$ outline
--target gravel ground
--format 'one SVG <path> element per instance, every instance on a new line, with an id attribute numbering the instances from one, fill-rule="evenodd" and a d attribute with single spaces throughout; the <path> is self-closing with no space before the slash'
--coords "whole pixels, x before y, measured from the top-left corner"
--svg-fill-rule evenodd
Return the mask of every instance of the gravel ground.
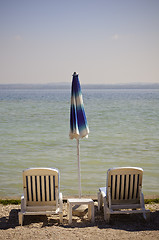
<path id="1" fill-rule="evenodd" d="M 146 208 L 151 210 L 150 217 L 150 222 L 146 222 L 140 214 L 136 215 L 112 215 L 110 224 L 105 224 L 103 216 L 103 212 L 97 212 L 97 204 L 95 201 L 95 222 L 93 225 L 88 219 L 88 212 L 82 217 L 77 217 L 73 216 L 73 221 L 72 225 L 68 226 L 66 203 L 64 203 L 64 221 L 62 225 L 60 225 L 58 216 L 47 217 L 45 216 L 25 216 L 24 221 L 24 226 L 19 226 L 18 221 L 18 213 L 20 209 L 20 205 L 8 205 L 6 206 L 0 205 L 0 239 L 25 239 L 44 239 L 58 239 L 72 240 L 79 239 L 95 240 L 102 239 L 146 239 L 159 239 L 159 204 L 154 204 L 146 205 Z"/>

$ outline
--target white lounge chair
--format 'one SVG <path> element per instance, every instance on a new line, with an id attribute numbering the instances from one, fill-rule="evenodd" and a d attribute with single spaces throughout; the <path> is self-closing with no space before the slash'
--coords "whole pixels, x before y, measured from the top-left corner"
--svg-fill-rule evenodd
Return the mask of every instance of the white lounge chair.
<path id="1" fill-rule="evenodd" d="M 127 167 L 124 167 L 120 168 L 114 168 L 108 170 L 107 173 L 107 187 L 100 188 L 98 194 L 98 210 L 100 210 L 102 206 L 103 203 L 104 205 L 104 219 L 109 223 L 110 218 L 110 214 L 118 214 L 139 213 L 143 213 L 144 218 L 146 219 L 146 214 L 147 212 L 147 217 L 149 217 L 149 210 L 145 209 L 144 201 L 144 197 L 142 191 L 142 183 L 143 169 L 139 168 Z"/>
<path id="2" fill-rule="evenodd" d="M 19 213 L 19 224 L 22 225 L 23 223 L 23 219 L 24 215 L 46 215 L 59 214 L 60 218 L 60 223 L 64 222 L 63 221 L 63 208 L 62 193 L 59 193 L 59 172 L 57 169 L 49 168 L 31 168 L 23 171 L 23 186 L 24 194 L 21 198 L 21 210 Z"/>

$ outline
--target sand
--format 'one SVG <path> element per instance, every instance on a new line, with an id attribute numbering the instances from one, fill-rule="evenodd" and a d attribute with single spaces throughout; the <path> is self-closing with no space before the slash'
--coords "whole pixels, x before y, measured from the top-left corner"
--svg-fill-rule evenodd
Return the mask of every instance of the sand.
<path id="1" fill-rule="evenodd" d="M 18 221 L 18 213 L 20 209 L 20 205 L 8 205 L 6 206 L 0 205 L 0 239 L 10 239 L 14 240 L 19 239 L 27 240 L 36 239 L 58 239 L 56 240 L 65 239 L 67 240 L 84 239 L 90 240 L 107 239 L 159 239 L 159 204 L 154 204 L 146 205 L 146 208 L 151 210 L 150 217 L 150 222 L 146 222 L 140 214 L 136 215 L 116 215 L 112 216 L 110 224 L 106 224 L 103 217 L 103 212 L 98 212 L 97 207 L 97 202 L 95 202 L 95 222 L 93 225 L 88 219 L 88 212 L 82 217 L 77 217 L 73 216 L 73 220 L 72 225 L 68 226 L 66 203 L 64 203 L 64 221 L 62 225 L 60 225 L 58 216 L 49 217 L 43 216 L 25 216 L 24 221 L 24 226 L 19 226 Z"/>

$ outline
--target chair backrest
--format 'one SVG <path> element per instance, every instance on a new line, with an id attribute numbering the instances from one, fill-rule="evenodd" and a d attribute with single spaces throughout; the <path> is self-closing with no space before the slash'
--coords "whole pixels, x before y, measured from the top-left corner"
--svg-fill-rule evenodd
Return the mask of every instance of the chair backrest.
<path id="1" fill-rule="evenodd" d="M 134 203 L 138 203 L 140 199 L 140 197 L 139 188 L 142 187 L 142 183 L 143 169 L 139 168 L 125 167 L 121 167 L 123 168 L 119 168 L 109 169 L 107 173 L 107 192 L 109 188 L 110 189 L 111 201 L 112 204 Z"/>
<path id="2" fill-rule="evenodd" d="M 57 205 L 59 194 L 58 196 L 59 190 L 59 172 L 57 169 L 49 168 L 30 168 L 23 171 L 23 181 L 24 195 L 26 203 L 26 206 L 39 206 L 43 205 L 48 206 L 55 206 Z"/>

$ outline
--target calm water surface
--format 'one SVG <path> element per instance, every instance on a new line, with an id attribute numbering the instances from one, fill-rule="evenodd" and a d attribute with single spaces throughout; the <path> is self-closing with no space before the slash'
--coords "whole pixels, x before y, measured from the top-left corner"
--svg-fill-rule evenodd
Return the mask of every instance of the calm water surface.
<path id="1" fill-rule="evenodd" d="M 159 194 L 158 182 L 159 180 L 159 89 L 84 89 L 82 91 L 87 119 L 90 131 L 89 138 L 80 140 L 80 153 L 81 167 L 82 189 L 82 194 L 96 194 L 99 187 L 105 186 L 107 169 L 113 167 L 132 166 L 144 168 L 143 190 L 145 194 Z M 64 89 L 1 89 L 0 92 L 0 184 L 0 197 L 7 197 L 20 196 L 22 193 L 22 170 L 31 167 L 57 167 L 60 171 L 60 184 L 61 190 L 65 196 L 72 194 L 74 195 L 78 194 L 77 162 L 76 151 L 76 140 L 69 140 L 69 120 L 70 98 L 70 88 Z"/>

